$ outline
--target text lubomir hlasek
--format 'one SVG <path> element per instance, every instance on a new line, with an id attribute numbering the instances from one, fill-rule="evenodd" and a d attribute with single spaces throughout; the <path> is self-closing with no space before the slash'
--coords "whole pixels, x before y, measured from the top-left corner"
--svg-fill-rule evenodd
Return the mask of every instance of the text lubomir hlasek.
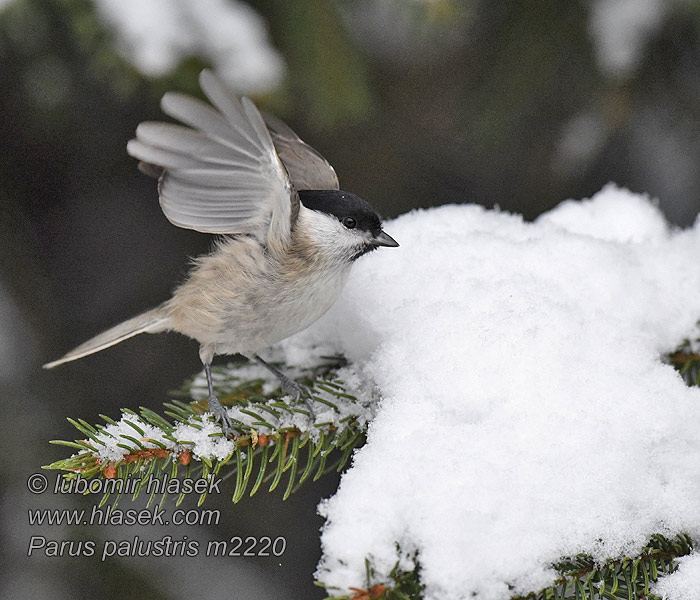
<path id="1" fill-rule="evenodd" d="M 85 479 L 79 475 L 75 478 L 67 479 L 61 476 L 57 476 L 53 491 L 57 494 L 73 494 L 100 493 L 133 494 L 140 488 L 145 494 L 161 494 L 165 493 L 174 495 L 185 494 L 220 493 L 219 486 L 222 480 L 221 478 L 172 478 L 165 474 L 158 476 L 152 474 L 144 481 L 139 477 L 105 479 L 101 478 Z"/>

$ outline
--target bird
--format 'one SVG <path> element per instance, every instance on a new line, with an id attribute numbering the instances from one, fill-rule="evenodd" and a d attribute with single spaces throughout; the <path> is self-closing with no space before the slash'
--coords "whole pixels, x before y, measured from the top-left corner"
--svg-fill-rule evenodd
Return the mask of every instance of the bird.
<path id="1" fill-rule="evenodd" d="M 137 126 L 136 137 L 127 143 L 127 152 L 139 161 L 139 170 L 157 179 L 159 202 L 165 217 L 175 226 L 217 236 L 209 253 L 194 259 L 190 272 L 168 300 L 99 334 L 43 367 L 48 369 L 96 353 L 139 334 L 176 331 L 197 341 L 207 381 L 209 409 L 227 435 L 232 433 L 231 423 L 213 388 L 211 366 L 214 356 L 239 354 L 264 366 L 279 379 L 283 393 L 297 400 L 309 397 L 309 391 L 258 355 L 261 351 L 312 325 L 336 302 L 356 260 L 379 247 L 398 247 L 398 243 L 382 229 L 382 220 L 368 202 L 353 193 L 341 190 L 336 172 L 327 160 L 277 117 L 260 111 L 248 97 L 237 97 L 211 70 L 202 70 L 198 82 L 208 102 L 177 92 L 167 92 L 160 101 L 163 112 L 180 123 L 144 121 Z"/>

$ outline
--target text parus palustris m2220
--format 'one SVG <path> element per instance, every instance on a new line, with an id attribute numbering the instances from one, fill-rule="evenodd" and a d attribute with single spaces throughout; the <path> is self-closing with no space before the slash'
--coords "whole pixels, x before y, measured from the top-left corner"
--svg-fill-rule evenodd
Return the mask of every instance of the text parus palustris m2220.
<path id="1" fill-rule="evenodd" d="M 399 246 L 381 227 L 380 217 L 364 199 L 341 190 L 333 167 L 279 119 L 260 112 L 248 98 L 237 99 L 212 72 L 205 70 L 200 75 L 200 86 L 212 105 L 174 91 L 165 94 L 160 105 L 165 113 L 183 123 L 141 122 L 127 148 L 143 172 L 158 179 L 159 202 L 167 219 L 176 226 L 222 236 L 215 242 L 212 252 L 196 259 L 187 278 L 164 303 L 108 330 L 44 366 L 50 368 L 102 350 L 138 334 L 177 331 L 198 341 L 209 388 L 209 406 L 227 432 L 231 432 L 229 418 L 213 392 L 210 363 L 216 354 L 241 354 L 264 365 L 280 379 L 283 391 L 300 399 L 308 391 L 259 357 L 258 352 L 308 327 L 331 307 L 340 294 L 355 259 L 380 246 Z"/>

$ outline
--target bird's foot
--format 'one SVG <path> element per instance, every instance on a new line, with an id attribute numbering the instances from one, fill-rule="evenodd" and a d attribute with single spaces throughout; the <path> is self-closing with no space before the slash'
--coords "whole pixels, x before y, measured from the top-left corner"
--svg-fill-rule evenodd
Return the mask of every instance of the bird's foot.
<path id="1" fill-rule="evenodd" d="M 305 386 L 285 376 L 284 379 L 280 378 L 282 392 L 286 395 L 291 396 L 297 403 L 304 402 L 309 411 L 313 413 L 313 409 L 311 401 L 312 397 L 311 391 Z"/>
<path id="2" fill-rule="evenodd" d="M 256 361 L 267 369 L 277 377 L 280 382 L 283 394 L 293 397 L 297 403 L 303 400 L 310 412 L 313 414 L 313 408 L 311 405 L 311 400 L 312 396 L 310 390 L 297 382 L 292 380 L 278 369 L 265 361 L 259 355 L 253 355 L 248 358 Z"/>
<path id="3" fill-rule="evenodd" d="M 234 433 L 231 421 L 225 409 L 216 396 L 210 394 L 208 403 L 210 412 L 212 412 L 216 420 L 222 427 L 225 436 L 228 437 Z"/>
<path id="4" fill-rule="evenodd" d="M 284 394 L 294 397 L 297 401 L 304 397 L 310 397 L 310 391 L 304 386 L 295 381 L 286 377 L 283 379 L 280 378 L 281 388 Z"/>

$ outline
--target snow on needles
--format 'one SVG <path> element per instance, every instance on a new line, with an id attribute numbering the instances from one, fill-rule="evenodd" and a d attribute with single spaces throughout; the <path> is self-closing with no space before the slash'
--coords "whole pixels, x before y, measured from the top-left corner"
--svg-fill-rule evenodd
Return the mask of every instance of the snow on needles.
<path id="1" fill-rule="evenodd" d="M 669 227 L 657 207 L 647 198 L 610 185 L 588 201 L 565 203 L 529 224 L 519 216 L 468 205 L 415 211 L 384 226 L 401 244 L 399 249 L 381 250 L 359 261 L 341 299 L 319 323 L 284 344 L 290 356 L 314 356 L 316 343 L 343 352 L 384 396 L 369 427 L 367 444 L 357 452 L 335 495 L 319 506 L 327 520 L 322 535 L 323 556 L 317 575 L 322 582 L 345 590 L 365 585 L 365 558 L 370 555 L 381 581 L 399 558 L 410 568 L 410 556 L 417 550 L 427 599 L 502 599 L 550 585 L 555 574 L 547 566 L 564 556 L 585 552 L 601 558 L 637 553 L 653 533 L 700 535 L 700 389 L 687 387 L 663 357 L 686 338 L 697 336 L 700 313 L 700 221 L 684 232 Z"/>
<path id="2" fill-rule="evenodd" d="M 688 556 L 682 557 L 678 559 L 678 569 L 675 573 L 668 575 L 659 581 L 652 589 L 653 593 L 665 599 L 672 600 L 700 600 L 700 555 L 696 552 Z"/>
<path id="3" fill-rule="evenodd" d="M 227 407 L 227 412 L 233 423 L 244 433 L 253 430 L 258 434 L 271 435 L 294 427 L 315 441 L 319 439 L 322 430 L 327 430 L 329 426 L 340 428 L 350 419 L 361 429 L 373 418 L 377 391 L 349 368 L 341 368 L 334 372 L 336 378 L 343 382 L 343 395 L 332 394 L 327 387 L 333 383 L 326 380 L 322 382 L 326 387 L 313 387 L 313 396 L 294 410 L 280 410 L 275 399 L 259 404 Z M 142 450 L 167 449 L 175 458 L 180 451 L 190 451 L 196 460 L 227 460 L 235 450 L 234 440 L 222 436 L 221 426 L 210 412 L 194 415 L 183 422 L 177 422 L 170 436 L 132 412 L 123 412 L 120 419 L 102 428 L 95 436 L 97 443 L 95 453 L 102 463 L 122 461 L 127 454 Z M 264 380 L 263 390 L 271 391 L 280 386 L 279 382 L 268 370 L 256 364 L 240 365 L 231 364 L 226 367 L 215 367 L 212 373 L 215 391 L 218 395 L 230 393 L 241 382 L 256 379 Z M 208 391 L 205 374 L 201 373 L 192 382 L 190 393 L 194 400 L 207 399 Z M 292 367 L 285 371 L 293 378 L 309 374 L 300 369 Z M 281 358 L 280 348 L 272 351 L 274 358 Z"/>

